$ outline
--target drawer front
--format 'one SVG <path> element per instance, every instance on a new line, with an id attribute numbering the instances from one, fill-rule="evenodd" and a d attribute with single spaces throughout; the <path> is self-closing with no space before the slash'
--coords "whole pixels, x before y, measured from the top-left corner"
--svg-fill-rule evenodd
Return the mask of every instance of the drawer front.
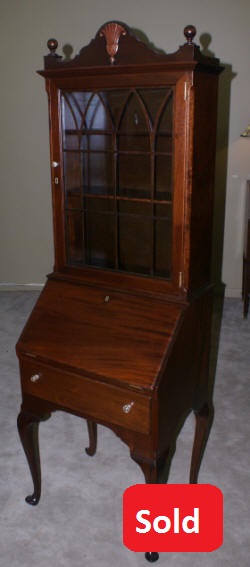
<path id="1" fill-rule="evenodd" d="M 55 369 L 39 363 L 20 360 L 20 365 L 22 385 L 23 392 L 44 400 L 54 403 L 63 409 L 72 410 L 78 412 L 87 417 L 102 421 L 108 424 L 114 424 L 146 434 L 150 433 L 151 427 L 151 411 L 150 413 L 151 402 L 150 398 L 129 390 L 102 383 L 83 376 Z"/>

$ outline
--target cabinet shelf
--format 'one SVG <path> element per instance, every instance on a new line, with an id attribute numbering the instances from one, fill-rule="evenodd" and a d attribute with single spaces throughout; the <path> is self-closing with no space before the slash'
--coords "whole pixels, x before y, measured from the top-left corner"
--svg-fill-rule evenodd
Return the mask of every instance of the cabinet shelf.
<path id="1" fill-rule="evenodd" d="M 172 139 L 172 132 L 167 130 L 153 131 L 155 130 L 142 131 L 130 130 L 126 130 L 125 132 L 98 128 L 94 129 L 88 128 L 86 129 L 65 129 L 64 132 L 65 136 L 69 135 L 78 136 L 78 137 L 83 136 L 99 135 L 110 136 L 116 136 L 118 137 L 123 136 L 148 137 L 152 135 L 157 136 L 164 136 Z"/>
<path id="2" fill-rule="evenodd" d="M 121 195 L 111 189 L 104 189 L 101 187 L 95 187 L 93 192 L 86 191 L 83 186 L 79 188 L 72 189 L 66 192 L 67 196 L 67 201 L 71 198 L 79 198 L 77 199 L 85 198 L 96 199 L 123 201 L 152 204 L 155 205 L 172 205 L 172 197 L 171 193 L 163 192 L 169 197 L 165 199 L 148 198 L 137 196 L 133 197 L 128 195 L 128 193 L 135 194 L 136 191 L 141 194 L 143 192 L 139 190 L 129 189 L 123 189 L 122 191 L 127 193 L 127 195 Z"/>
<path id="3" fill-rule="evenodd" d="M 159 215 L 153 214 L 149 216 L 150 215 L 143 214 L 143 212 L 139 213 L 125 212 L 121 212 L 114 209 L 115 210 L 109 211 L 101 210 L 97 211 L 93 211 L 87 207 L 82 207 L 84 208 L 76 209 L 65 209 L 66 213 L 72 214 L 76 214 L 80 213 L 83 214 L 87 212 L 93 212 L 97 215 L 104 215 L 120 217 L 138 218 L 153 221 L 162 221 L 162 220 L 171 222 L 171 216 L 163 215 Z"/>
<path id="4" fill-rule="evenodd" d="M 152 151 L 140 150 L 131 150 L 109 149 L 97 149 L 99 150 L 91 149 L 73 149 L 63 148 L 63 152 L 67 153 L 76 154 L 101 154 L 124 155 L 136 155 L 159 156 L 172 156 L 173 153 L 170 151 L 158 151 L 150 150 Z"/>

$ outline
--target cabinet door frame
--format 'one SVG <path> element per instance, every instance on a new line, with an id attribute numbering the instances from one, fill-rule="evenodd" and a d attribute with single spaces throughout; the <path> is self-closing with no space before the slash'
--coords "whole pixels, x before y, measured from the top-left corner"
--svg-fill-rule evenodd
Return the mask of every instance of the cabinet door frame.
<path id="1" fill-rule="evenodd" d="M 190 94 L 192 83 L 192 71 L 155 71 L 152 75 L 152 69 L 148 72 L 135 69 L 133 73 L 116 73 L 102 71 L 93 76 L 93 71 L 86 70 L 86 74 L 81 73 L 77 76 L 68 75 L 46 79 L 46 85 L 49 101 L 50 133 L 50 146 L 52 189 L 53 217 L 55 258 L 54 271 L 83 280 L 92 281 L 96 279 L 120 287 L 133 287 L 139 291 L 167 294 L 186 295 L 185 283 L 188 271 L 188 258 L 184 259 L 184 239 L 188 241 L 188 208 L 187 204 L 192 190 L 192 183 L 190 171 L 190 160 L 192 155 L 193 117 L 193 102 Z M 167 279 L 138 275 L 86 266 L 75 268 L 67 265 L 65 244 L 64 191 L 61 119 L 61 110 L 60 103 L 61 91 L 75 91 L 111 88 L 116 89 L 129 88 L 133 86 L 137 88 L 173 87 L 175 92 L 173 110 L 173 230 L 171 279 Z"/>

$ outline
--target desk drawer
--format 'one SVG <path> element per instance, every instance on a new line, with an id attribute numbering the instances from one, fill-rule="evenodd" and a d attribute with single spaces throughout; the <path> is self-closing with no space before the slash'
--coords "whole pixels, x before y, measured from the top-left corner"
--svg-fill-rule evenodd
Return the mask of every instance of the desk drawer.
<path id="1" fill-rule="evenodd" d="M 146 434 L 150 432 L 151 427 L 150 398 L 129 390 L 106 384 L 72 373 L 61 371 L 39 363 L 20 360 L 20 365 L 23 394 L 27 393 L 38 398 L 54 403 L 63 409 L 72 410 L 97 421 L 99 420 L 108 424 L 114 424 Z"/>

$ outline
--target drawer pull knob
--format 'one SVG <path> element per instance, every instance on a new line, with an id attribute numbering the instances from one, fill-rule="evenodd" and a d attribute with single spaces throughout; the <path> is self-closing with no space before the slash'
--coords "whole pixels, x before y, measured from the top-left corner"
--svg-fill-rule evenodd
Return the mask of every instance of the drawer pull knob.
<path id="1" fill-rule="evenodd" d="M 131 410 L 135 402 L 133 401 L 129 403 L 124 405 L 123 408 L 122 407 L 124 413 L 128 414 Z"/>
<path id="2" fill-rule="evenodd" d="M 35 383 L 36 382 L 41 378 L 41 374 L 37 373 L 37 374 L 32 375 L 30 379 L 31 381 L 31 382 Z"/>

